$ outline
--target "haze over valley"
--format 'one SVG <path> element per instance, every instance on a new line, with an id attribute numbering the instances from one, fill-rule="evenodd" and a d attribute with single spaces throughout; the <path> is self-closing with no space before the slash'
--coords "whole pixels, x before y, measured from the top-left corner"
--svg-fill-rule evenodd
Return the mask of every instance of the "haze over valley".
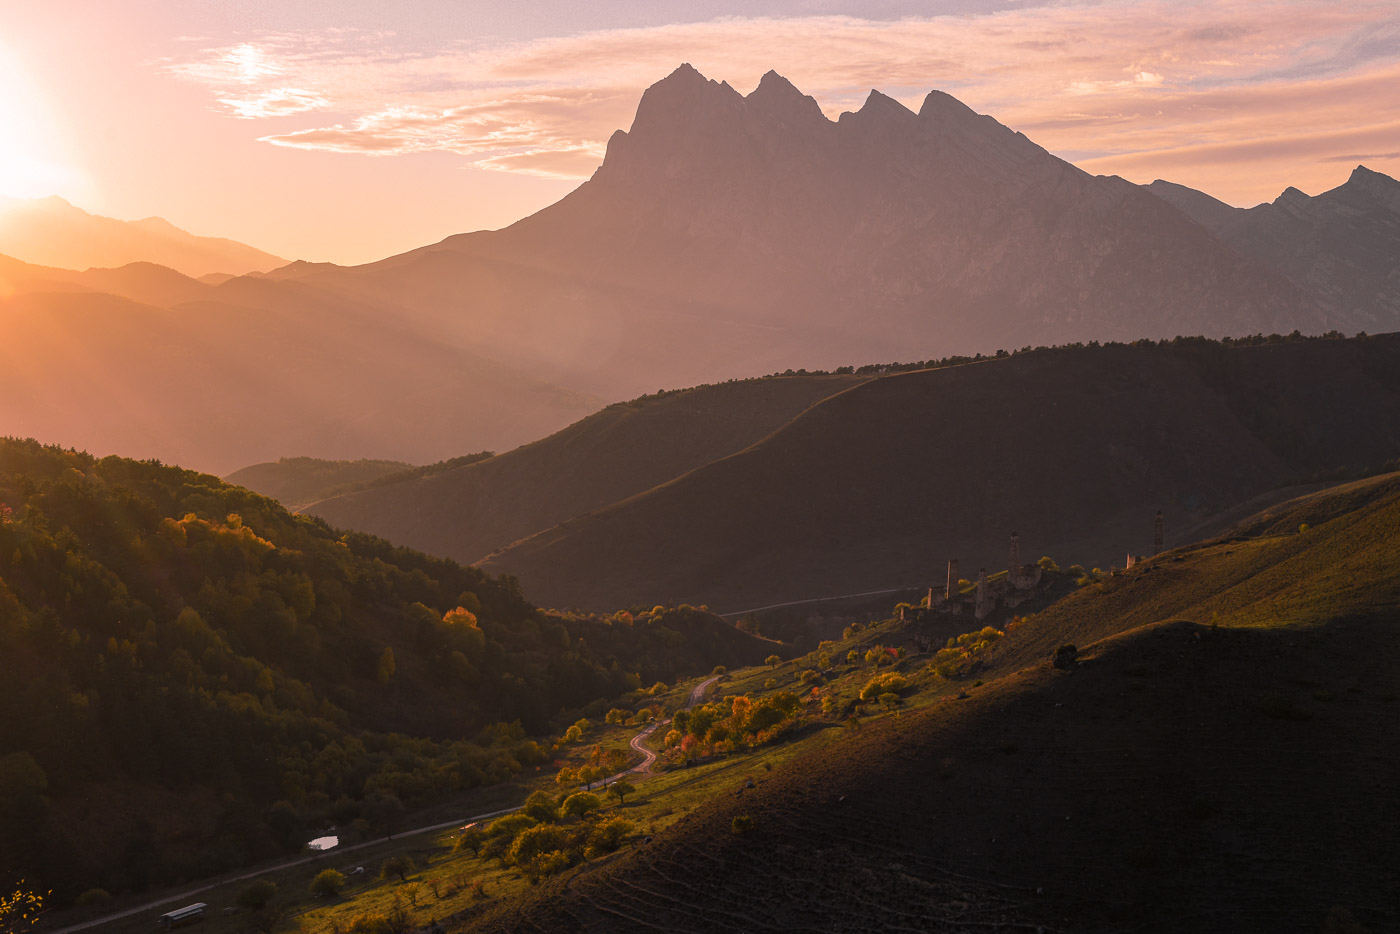
<path id="1" fill-rule="evenodd" d="M 136 10 L 71 10 L 63 3 L 0 10 L 0 854 L 0 933 L 136 933 L 198 924 L 212 934 L 457 934 L 498 931 L 1376 932 L 1400 929 L 1394 755 L 1400 626 L 1400 50 L 1396 4 L 1055 3 L 963 0 L 942 5 L 768 2 L 551 4 L 155 3 Z"/>

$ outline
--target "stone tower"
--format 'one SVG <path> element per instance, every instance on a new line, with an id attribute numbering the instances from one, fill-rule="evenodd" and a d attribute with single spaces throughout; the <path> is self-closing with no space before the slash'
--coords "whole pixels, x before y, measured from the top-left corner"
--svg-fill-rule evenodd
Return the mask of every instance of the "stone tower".
<path id="1" fill-rule="evenodd" d="M 1019 536 L 1016 532 L 1012 532 L 1010 540 L 1009 561 L 1009 570 L 1012 575 L 1018 574 L 1021 566 Z"/>
<path id="2" fill-rule="evenodd" d="M 1157 510 L 1155 517 L 1153 553 L 1154 556 L 1162 552 L 1164 545 L 1164 520 L 1162 510 Z"/>
<path id="3" fill-rule="evenodd" d="M 959 593 L 959 563 L 957 558 L 949 560 L 947 568 L 946 595 L 946 599 L 951 603 L 957 600 Z"/>

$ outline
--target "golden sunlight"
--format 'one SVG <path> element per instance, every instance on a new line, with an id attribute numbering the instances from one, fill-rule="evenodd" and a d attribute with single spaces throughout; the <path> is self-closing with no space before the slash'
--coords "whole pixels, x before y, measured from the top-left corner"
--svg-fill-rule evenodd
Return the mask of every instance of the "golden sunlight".
<path id="1" fill-rule="evenodd" d="M 56 142 L 50 126 L 51 119 L 37 92 L 11 53 L 0 45 L 0 195 L 23 198 L 39 197 L 59 193 L 70 193 L 79 181 L 78 174 L 55 154 Z"/>

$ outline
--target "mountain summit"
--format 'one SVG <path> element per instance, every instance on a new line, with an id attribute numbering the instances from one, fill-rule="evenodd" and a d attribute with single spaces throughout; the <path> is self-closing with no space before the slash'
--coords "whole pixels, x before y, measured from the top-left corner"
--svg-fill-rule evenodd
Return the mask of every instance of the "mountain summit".
<path id="1" fill-rule="evenodd" d="M 196 236 L 157 216 L 134 221 L 124 221 L 89 213 L 56 196 L 37 199 L 0 198 L 0 253 L 29 263 L 78 270 L 94 267 L 106 268 L 144 262 L 166 266 L 193 278 L 212 274 L 239 275 L 270 270 L 285 263 L 284 259 L 229 239 Z"/>
<path id="2" fill-rule="evenodd" d="M 1314 197 L 1290 186 L 1273 201 L 1247 209 L 1229 206 L 1193 189 L 1160 180 L 1147 187 L 1245 255 L 1255 258 L 1299 287 L 1341 327 L 1350 330 L 1391 331 L 1400 327 L 1400 262 L 1400 182 L 1359 164 L 1344 184 Z"/>
<path id="3" fill-rule="evenodd" d="M 876 90 L 857 111 L 829 120 L 815 101 L 772 71 L 747 96 L 685 64 L 644 92 L 631 128 L 613 134 L 596 175 L 561 201 L 503 230 L 465 234 L 376 264 L 344 270 L 307 270 L 305 279 L 355 295 L 377 295 L 405 304 L 413 321 L 503 360 L 530 360 L 544 378 L 612 397 L 769 370 L 917 357 L 1062 341 L 1323 329 L 1336 323 L 1298 286 L 1254 258 L 1242 255 L 1151 193 L 1116 177 L 1091 177 L 1018 133 L 941 92 L 930 92 L 917 113 Z"/>

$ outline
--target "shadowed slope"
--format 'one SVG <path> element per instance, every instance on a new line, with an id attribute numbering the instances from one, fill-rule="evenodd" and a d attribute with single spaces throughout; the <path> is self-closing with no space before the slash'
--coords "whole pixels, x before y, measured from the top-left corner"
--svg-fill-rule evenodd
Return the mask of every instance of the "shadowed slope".
<path id="1" fill-rule="evenodd" d="M 1374 932 L 1400 924 L 1400 882 L 1392 871 L 1400 849 L 1390 829 L 1400 817 L 1400 766 L 1389 752 L 1400 739 L 1395 688 L 1400 668 L 1400 481 L 1393 475 L 1280 508 L 1271 520 L 1249 523 L 1261 536 L 1171 552 L 1099 587 L 1086 587 L 998 639 L 975 683 L 961 684 L 971 695 L 873 724 L 782 766 L 751 790 L 715 798 L 637 850 L 495 909 L 465 928 L 474 931 L 809 931 L 1317 932 L 1339 907 Z M 1079 666 L 1058 672 L 1046 661 L 1054 644 L 1079 639 Z M 1170 618 L 1183 608 L 1220 609 L 1219 628 Z M 1321 521 L 1303 534 L 1276 528 L 1302 515 Z M 740 814 L 753 818 L 754 830 L 736 835 L 730 824 Z"/>
<path id="2" fill-rule="evenodd" d="M 1152 511 L 1167 510 L 1171 529 L 1182 529 L 1269 490 L 1326 469 L 1378 465 L 1400 453 L 1400 339 L 1318 341 L 1232 347 L 1188 341 L 1179 346 L 1060 349 L 878 379 L 824 400 L 757 445 L 604 510 L 563 523 L 491 556 L 484 566 L 515 574 L 546 603 L 603 607 L 682 600 L 732 611 L 788 601 L 940 581 L 945 560 L 959 556 L 966 574 L 1005 567 L 1007 535 L 1018 530 L 1028 557 L 1048 553 L 1061 561 L 1108 565 L 1150 550 Z"/>
<path id="3" fill-rule="evenodd" d="M 438 475 L 383 485 L 315 503 L 306 510 L 340 526 L 360 529 L 434 553 L 470 562 L 528 535 L 641 492 L 743 448 L 774 431 L 814 402 L 866 380 L 855 376 L 798 376 L 742 381 L 665 394 L 613 405 L 547 438 L 483 462 Z"/>

